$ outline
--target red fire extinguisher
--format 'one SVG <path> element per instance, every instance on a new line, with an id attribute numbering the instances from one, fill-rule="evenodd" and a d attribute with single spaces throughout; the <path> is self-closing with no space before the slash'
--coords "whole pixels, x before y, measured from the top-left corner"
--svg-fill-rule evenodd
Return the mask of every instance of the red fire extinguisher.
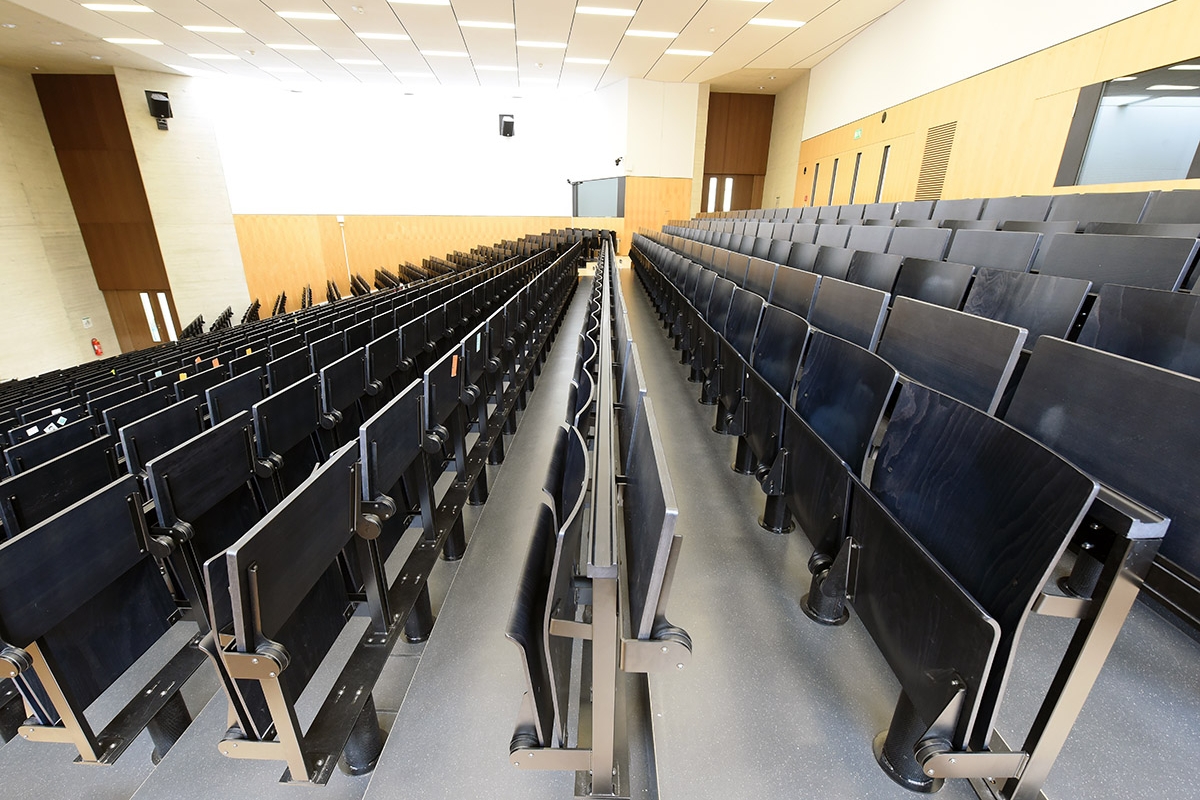
<path id="1" fill-rule="evenodd" d="M 91 342 L 94 352 L 96 356 L 103 356 L 103 350 L 100 342 L 97 338 L 93 338 Z"/>

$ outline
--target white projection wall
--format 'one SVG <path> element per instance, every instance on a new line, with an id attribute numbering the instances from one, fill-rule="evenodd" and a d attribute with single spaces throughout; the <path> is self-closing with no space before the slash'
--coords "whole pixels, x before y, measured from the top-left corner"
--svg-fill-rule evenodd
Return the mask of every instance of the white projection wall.
<path id="1" fill-rule="evenodd" d="M 203 96 L 216 131 L 234 214 L 539 215 L 571 215 L 571 193 L 568 181 L 616 175 L 612 160 L 626 149 L 624 119 L 613 125 L 596 124 L 604 110 L 625 109 L 624 90 L 571 95 L 559 93 L 530 94 L 514 100 L 510 91 L 500 95 L 480 89 L 455 91 L 444 88 L 408 94 L 400 87 L 307 87 L 298 92 L 277 86 L 205 79 Z M 515 136 L 500 137 L 498 118 L 501 113 L 515 116 Z"/>

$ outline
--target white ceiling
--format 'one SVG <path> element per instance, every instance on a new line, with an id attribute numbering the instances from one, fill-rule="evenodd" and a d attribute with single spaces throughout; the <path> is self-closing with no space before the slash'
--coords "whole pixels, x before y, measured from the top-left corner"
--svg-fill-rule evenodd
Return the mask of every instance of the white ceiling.
<path id="1" fill-rule="evenodd" d="M 579 0 L 578 5 L 628 9 L 633 16 L 600 16 L 577 13 L 575 0 L 412 0 L 115 0 L 149 7 L 153 14 L 84 9 L 84 0 L 0 0 L 0 23 L 17 27 L 0 27 L 0 65 L 50 72 L 106 70 L 113 65 L 272 79 L 289 82 L 347 82 L 515 88 L 536 86 L 576 90 L 597 89 L 629 77 L 671 82 L 712 83 L 715 89 L 775 93 L 902 0 Z M 755 17 L 803 21 L 800 28 L 748 24 Z M 332 20 L 287 19 L 276 13 L 293 11 L 333 14 Z M 678 34 L 674 39 L 630 36 L 628 30 L 665 31 Z M 238 27 L 237 33 L 192 32 L 183 26 Z M 109 44 L 104 38 L 154 39 L 162 44 Z M 467 27 L 462 22 L 508 23 L 514 28 Z M 711 52 L 712 56 L 667 54 L 668 49 Z M 559 47 L 535 47 L 518 44 L 526 41 L 558 43 Z M 360 38 L 360 34 L 390 34 L 395 39 Z M 597 63 L 571 63 L 565 59 L 596 59 Z M 300 45 L 307 49 L 277 49 L 276 45 Z M 456 58 L 430 51 L 466 54 Z"/>

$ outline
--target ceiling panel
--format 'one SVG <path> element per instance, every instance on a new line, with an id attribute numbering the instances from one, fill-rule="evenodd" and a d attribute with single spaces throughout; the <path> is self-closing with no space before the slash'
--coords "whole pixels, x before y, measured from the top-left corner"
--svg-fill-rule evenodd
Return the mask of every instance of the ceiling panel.
<path id="1" fill-rule="evenodd" d="M 413 5 L 377 0 L 136 0 L 156 13 L 95 12 L 82 8 L 82 0 L 0 0 L 0 12 L 21 24 L 0 34 L 0 64 L 51 70 L 104 70 L 115 64 L 146 69 L 176 67 L 192 73 L 335 82 L 400 82 L 407 86 L 482 85 L 500 89 L 540 87 L 600 88 L 630 77 L 695 83 L 716 81 L 770 91 L 771 87 L 759 81 L 791 68 L 811 66 L 900 0 L 776 0 L 762 3 L 727 0 L 588 0 L 590 4 L 635 9 L 633 17 L 576 15 L 576 0 L 453 0 L 446 6 Z M 798 29 L 748 25 L 754 16 L 794 19 L 808 23 Z M 303 11 L 335 14 L 334 20 L 284 19 L 275 11 Z M 662 30 L 680 34 L 674 39 L 629 37 L 627 29 Z M 101 41 L 105 37 L 157 39 L 163 45 L 114 45 Z M 234 26 L 243 33 L 191 32 L 187 25 Z M 516 30 L 459 26 L 464 20 L 514 24 Z M 665 55 L 667 48 L 712 52 L 712 57 Z M 518 46 L 518 40 L 566 44 L 555 49 Z M 608 61 L 600 64 L 566 64 L 567 57 Z M 236 61 L 192 57 L 209 53 L 236 56 Z M 427 51 L 466 53 L 462 59 L 433 55 Z M 271 48 L 283 44 L 317 48 L 309 51 Z M 396 38 L 363 38 L 360 34 L 385 34 Z"/>

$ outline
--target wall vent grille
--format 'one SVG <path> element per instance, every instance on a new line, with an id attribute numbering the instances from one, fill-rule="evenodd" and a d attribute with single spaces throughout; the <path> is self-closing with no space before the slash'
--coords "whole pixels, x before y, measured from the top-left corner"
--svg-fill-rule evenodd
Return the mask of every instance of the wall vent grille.
<path id="1" fill-rule="evenodd" d="M 915 198 L 917 200 L 935 200 L 941 198 L 945 178 L 956 131 L 957 122 L 953 121 L 928 129 Z"/>

